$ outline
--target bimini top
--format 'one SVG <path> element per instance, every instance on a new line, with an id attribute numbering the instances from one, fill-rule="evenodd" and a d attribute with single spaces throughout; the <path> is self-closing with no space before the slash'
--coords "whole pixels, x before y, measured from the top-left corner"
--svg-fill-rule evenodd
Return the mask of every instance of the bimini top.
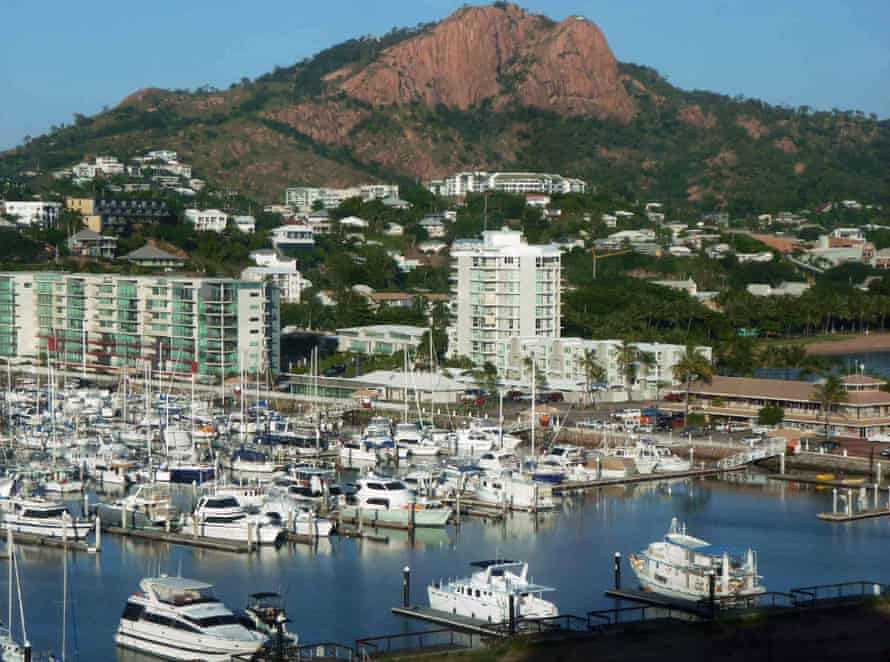
<path id="1" fill-rule="evenodd" d="M 473 562 L 469 565 L 484 569 L 494 566 L 521 565 L 521 561 L 502 559 L 497 559 L 493 560 L 486 560 Z"/>
<path id="2" fill-rule="evenodd" d="M 711 544 L 705 541 L 689 535 L 681 533 L 669 533 L 664 537 L 667 541 L 675 545 L 691 550 L 697 550 L 712 546 Z"/>

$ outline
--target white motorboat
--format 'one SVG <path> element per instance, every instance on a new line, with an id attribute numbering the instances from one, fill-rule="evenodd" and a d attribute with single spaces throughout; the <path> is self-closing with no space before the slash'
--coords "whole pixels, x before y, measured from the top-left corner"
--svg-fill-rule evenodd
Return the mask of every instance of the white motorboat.
<path id="1" fill-rule="evenodd" d="M 762 593 L 766 591 L 757 572 L 757 554 L 751 549 L 740 555 L 712 550 L 710 543 L 687 534 L 685 525 L 680 525 L 675 517 L 668 532 L 662 541 L 654 542 L 639 554 L 630 554 L 630 564 L 643 589 L 674 598 L 697 601 L 710 598 L 710 581 L 714 581 L 714 595 L 724 603 L 735 598 L 744 598 Z"/>
<path id="2" fill-rule="evenodd" d="M 500 473 L 504 471 L 516 471 L 520 468 L 520 463 L 518 458 L 512 450 L 501 449 L 503 450 L 493 450 L 482 453 L 477 462 L 479 468 L 486 471 Z"/>
<path id="3" fill-rule="evenodd" d="M 559 616 L 558 609 L 553 603 L 542 598 L 542 594 L 555 589 L 531 583 L 528 577 L 528 564 L 522 561 L 500 560 L 488 560 L 470 564 L 476 569 L 470 577 L 435 583 L 428 587 L 428 593 L 430 608 L 438 611 L 491 623 L 504 623 L 510 621 L 510 607 L 511 595 L 513 600 L 514 619 L 538 619 Z"/>
<path id="4" fill-rule="evenodd" d="M 252 656 L 267 642 L 267 635 L 245 627 L 234 613 L 213 595 L 212 585 L 186 578 L 161 576 L 140 581 L 140 592 L 128 598 L 115 638 L 116 645 L 171 660 L 191 661 L 198 659 L 210 662 L 227 662 L 235 655 Z"/>
<path id="5" fill-rule="evenodd" d="M 142 484 L 133 493 L 112 503 L 101 503 L 96 506 L 95 511 L 104 525 L 123 526 L 125 519 L 124 513 L 126 510 L 126 522 L 128 527 L 140 528 L 165 527 L 168 523 L 172 523 L 179 515 L 178 509 L 173 505 L 170 491 L 166 485 L 158 484 Z"/>
<path id="6" fill-rule="evenodd" d="M 318 516 L 313 509 L 302 506 L 290 499 L 284 498 L 275 499 L 271 498 L 261 504 L 258 509 L 259 513 L 270 520 L 277 523 L 289 532 L 299 536 L 312 537 L 329 537 L 333 531 L 334 525 L 330 519 Z"/>
<path id="7" fill-rule="evenodd" d="M 462 455 L 477 456 L 482 454 L 495 448 L 495 441 L 489 435 L 482 431 L 473 427 L 459 429 L 456 433 L 456 440 L 457 452 Z"/>
<path id="8" fill-rule="evenodd" d="M 358 482 L 358 489 L 351 499 L 352 503 L 341 509 L 344 517 L 355 519 L 359 517 L 368 522 L 393 523 L 407 525 L 413 520 L 415 526 L 445 526 L 452 513 L 451 509 L 436 501 L 417 496 L 400 480 L 370 474 Z"/>
<path id="9" fill-rule="evenodd" d="M 283 606 L 283 599 L 278 593 L 270 592 L 257 592 L 248 596 L 248 603 L 243 613 L 251 622 L 251 628 L 269 637 L 271 650 L 277 650 L 282 643 L 289 646 L 296 646 L 299 642 L 298 636 L 294 633 L 290 632 L 287 625 L 290 621 Z"/>
<path id="10" fill-rule="evenodd" d="M 249 515 L 233 496 L 214 495 L 201 497 L 198 501 L 195 511 L 186 522 L 185 530 L 189 532 L 196 531 L 198 536 L 202 537 L 262 544 L 275 544 L 285 531 L 280 525 L 270 518 L 260 515 Z"/>
<path id="11" fill-rule="evenodd" d="M 505 472 L 499 475 L 487 474 L 478 475 L 469 479 L 467 487 L 477 499 L 495 506 L 526 510 L 545 510 L 555 508 L 555 503 L 550 485 L 538 482 L 525 475 L 515 473 Z"/>
<path id="12" fill-rule="evenodd" d="M 650 474 L 654 472 L 657 465 L 658 459 L 654 449 L 646 446 L 635 445 L 637 446 L 622 446 L 610 447 L 603 449 L 603 453 L 608 457 L 627 459 L 632 460 L 637 472 L 644 475 Z"/>
<path id="13" fill-rule="evenodd" d="M 374 442 L 363 437 L 362 439 L 349 441 L 342 444 L 338 450 L 338 455 L 341 463 L 350 466 L 357 464 L 373 464 L 377 462 L 378 458 L 378 445 Z"/>
<path id="14" fill-rule="evenodd" d="M 3 518 L 4 526 L 17 533 L 72 540 L 84 540 L 93 529 L 93 523 L 88 520 L 78 520 L 72 517 L 65 504 L 38 498 L 19 499 L 15 498 L 10 501 L 11 510 L 5 512 Z"/>

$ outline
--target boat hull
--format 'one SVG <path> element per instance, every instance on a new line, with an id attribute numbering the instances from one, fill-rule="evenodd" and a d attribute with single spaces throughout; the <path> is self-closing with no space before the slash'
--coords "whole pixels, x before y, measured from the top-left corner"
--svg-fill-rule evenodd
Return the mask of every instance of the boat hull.
<path id="1" fill-rule="evenodd" d="M 233 655 L 242 655 L 249 656 L 255 653 L 262 645 L 263 641 L 249 642 L 222 642 L 218 644 L 209 643 L 209 637 L 202 637 L 195 643 L 180 643 L 168 637 L 148 636 L 141 632 L 119 629 L 115 636 L 115 642 L 118 646 L 165 659 L 188 662 L 199 660 L 210 662 L 229 662 Z"/>
<path id="2" fill-rule="evenodd" d="M 409 509 L 374 509 L 365 507 L 360 509 L 354 506 L 347 506 L 341 510 L 343 517 L 350 519 L 357 519 L 360 511 L 362 521 L 369 524 L 386 524 L 408 526 L 411 518 L 411 513 Z M 435 509 L 418 509 L 414 511 L 414 526 L 419 527 L 445 527 L 452 514 L 451 508 L 437 508 Z"/>

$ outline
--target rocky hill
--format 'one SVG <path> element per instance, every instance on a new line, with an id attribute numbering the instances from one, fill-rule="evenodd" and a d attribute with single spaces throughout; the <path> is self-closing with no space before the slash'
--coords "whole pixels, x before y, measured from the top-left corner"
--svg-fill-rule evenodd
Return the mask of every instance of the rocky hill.
<path id="1" fill-rule="evenodd" d="M 251 81 L 244 79 L 227 90 L 173 91 L 149 88 L 130 95 L 114 109 L 53 132 L 0 156 L 0 175 L 39 167 L 47 169 L 73 164 L 86 156 L 109 152 L 124 157 L 155 147 L 169 147 L 219 182 L 271 200 L 280 199 L 287 184 L 346 184 L 369 180 L 419 181 L 463 169 L 539 168 L 585 178 L 595 184 L 639 195 L 744 211 L 766 208 L 800 207 L 839 197 L 890 203 L 890 123 L 860 113 L 775 107 L 759 101 L 676 89 L 649 67 L 617 63 L 601 30 L 591 21 L 575 17 L 557 22 L 503 2 L 491 6 L 463 8 L 440 23 L 393 31 L 382 37 L 355 39 L 328 49 L 311 58 Z"/>

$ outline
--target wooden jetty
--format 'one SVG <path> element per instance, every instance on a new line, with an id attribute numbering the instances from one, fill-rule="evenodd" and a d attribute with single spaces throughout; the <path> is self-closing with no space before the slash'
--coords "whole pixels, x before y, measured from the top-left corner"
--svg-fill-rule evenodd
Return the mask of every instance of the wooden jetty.
<path id="1" fill-rule="evenodd" d="M 491 623 L 484 621 L 420 606 L 412 606 L 410 607 L 393 607 L 391 611 L 395 614 L 428 622 L 459 630 L 495 637 L 507 637 L 507 631 L 493 628 Z"/>
<path id="2" fill-rule="evenodd" d="M 708 608 L 696 603 L 641 590 L 617 589 L 605 590 L 606 596 L 659 608 L 674 610 L 698 617 L 704 617 L 710 615 Z M 608 613 L 609 609 L 603 609 L 602 613 Z"/>
<path id="3" fill-rule="evenodd" d="M 889 516 L 890 516 L 890 509 L 882 508 L 880 509 L 872 509 L 848 514 L 844 512 L 824 513 L 818 513 L 817 518 L 824 521 L 839 523 Z"/>
<path id="4" fill-rule="evenodd" d="M 48 536 L 42 536 L 26 533 L 16 532 L 14 535 L 14 545 L 20 545 L 39 546 L 60 549 L 66 548 L 71 551 L 95 553 L 101 549 L 82 541 L 76 541 L 72 540 L 64 541 L 60 538 Z"/>
<path id="5" fill-rule="evenodd" d="M 868 483 L 864 480 L 852 479 L 857 482 L 846 482 L 843 480 L 820 480 L 814 477 L 805 477 L 785 474 L 781 475 L 768 475 L 767 479 L 777 481 L 803 484 L 831 488 L 846 489 L 873 488 L 874 483 Z"/>
<path id="6" fill-rule="evenodd" d="M 589 489 L 657 481 L 710 476 L 739 471 L 746 469 L 746 465 L 724 468 L 713 468 L 673 472 L 667 472 L 636 475 L 623 478 L 582 481 L 569 481 L 552 485 L 552 492 L 556 494 Z"/>
<path id="7" fill-rule="evenodd" d="M 188 546 L 218 551 L 237 553 L 249 553 L 256 545 L 250 546 L 245 542 L 232 541 L 219 539 L 212 539 L 174 532 L 169 532 L 158 530 L 131 528 L 124 528 L 112 526 L 107 526 L 102 529 L 109 533 L 146 541 L 161 542 L 184 546 Z"/>

